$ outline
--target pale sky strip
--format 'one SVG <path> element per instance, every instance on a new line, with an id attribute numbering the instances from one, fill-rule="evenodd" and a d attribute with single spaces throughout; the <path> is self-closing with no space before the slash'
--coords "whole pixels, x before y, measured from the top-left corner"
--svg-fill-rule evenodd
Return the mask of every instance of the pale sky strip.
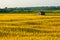
<path id="1" fill-rule="evenodd" d="M 60 0 L 0 0 L 0 8 L 9 7 L 29 7 L 42 6 L 60 6 Z"/>

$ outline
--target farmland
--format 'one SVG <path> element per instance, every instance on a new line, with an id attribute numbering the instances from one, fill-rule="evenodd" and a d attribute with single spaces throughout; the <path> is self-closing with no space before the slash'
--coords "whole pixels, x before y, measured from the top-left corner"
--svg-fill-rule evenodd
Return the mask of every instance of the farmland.
<path id="1" fill-rule="evenodd" d="M 50 16 L 46 15 L 45 16 L 34 14 L 35 13 L 31 14 L 0 14 L 0 40 L 60 40 L 60 14 L 58 17 L 57 15 L 55 16 L 56 15 L 52 16 L 48 15 Z"/>

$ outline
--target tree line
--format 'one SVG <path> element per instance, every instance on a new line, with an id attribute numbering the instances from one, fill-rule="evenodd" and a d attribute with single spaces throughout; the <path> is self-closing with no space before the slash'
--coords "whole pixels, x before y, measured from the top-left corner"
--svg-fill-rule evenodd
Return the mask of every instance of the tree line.
<path id="1" fill-rule="evenodd" d="M 26 7 L 22 8 L 24 7 L 20 8 L 22 7 L 17 8 L 19 7 L 14 8 L 10 8 L 4 7 L 6 8 L 0 8 L 0 13 L 35 13 L 41 10 L 60 10 L 60 6 L 47 6 L 43 7 L 44 6 L 40 7 Z"/>

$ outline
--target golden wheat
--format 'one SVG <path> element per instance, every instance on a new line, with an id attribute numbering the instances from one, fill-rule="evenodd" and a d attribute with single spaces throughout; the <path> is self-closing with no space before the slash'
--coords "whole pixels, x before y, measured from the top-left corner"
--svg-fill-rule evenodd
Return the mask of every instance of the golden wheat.
<path id="1" fill-rule="evenodd" d="M 0 14 L 0 40 L 60 40 L 60 16 L 44 16 L 33 14 Z"/>

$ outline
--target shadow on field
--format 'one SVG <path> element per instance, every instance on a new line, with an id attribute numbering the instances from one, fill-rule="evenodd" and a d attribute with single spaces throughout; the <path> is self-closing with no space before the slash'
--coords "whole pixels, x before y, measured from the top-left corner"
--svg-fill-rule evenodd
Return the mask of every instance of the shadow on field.
<path id="1" fill-rule="evenodd" d="M 40 25 L 42 23 L 38 22 L 25 22 L 25 24 L 32 25 Z"/>

